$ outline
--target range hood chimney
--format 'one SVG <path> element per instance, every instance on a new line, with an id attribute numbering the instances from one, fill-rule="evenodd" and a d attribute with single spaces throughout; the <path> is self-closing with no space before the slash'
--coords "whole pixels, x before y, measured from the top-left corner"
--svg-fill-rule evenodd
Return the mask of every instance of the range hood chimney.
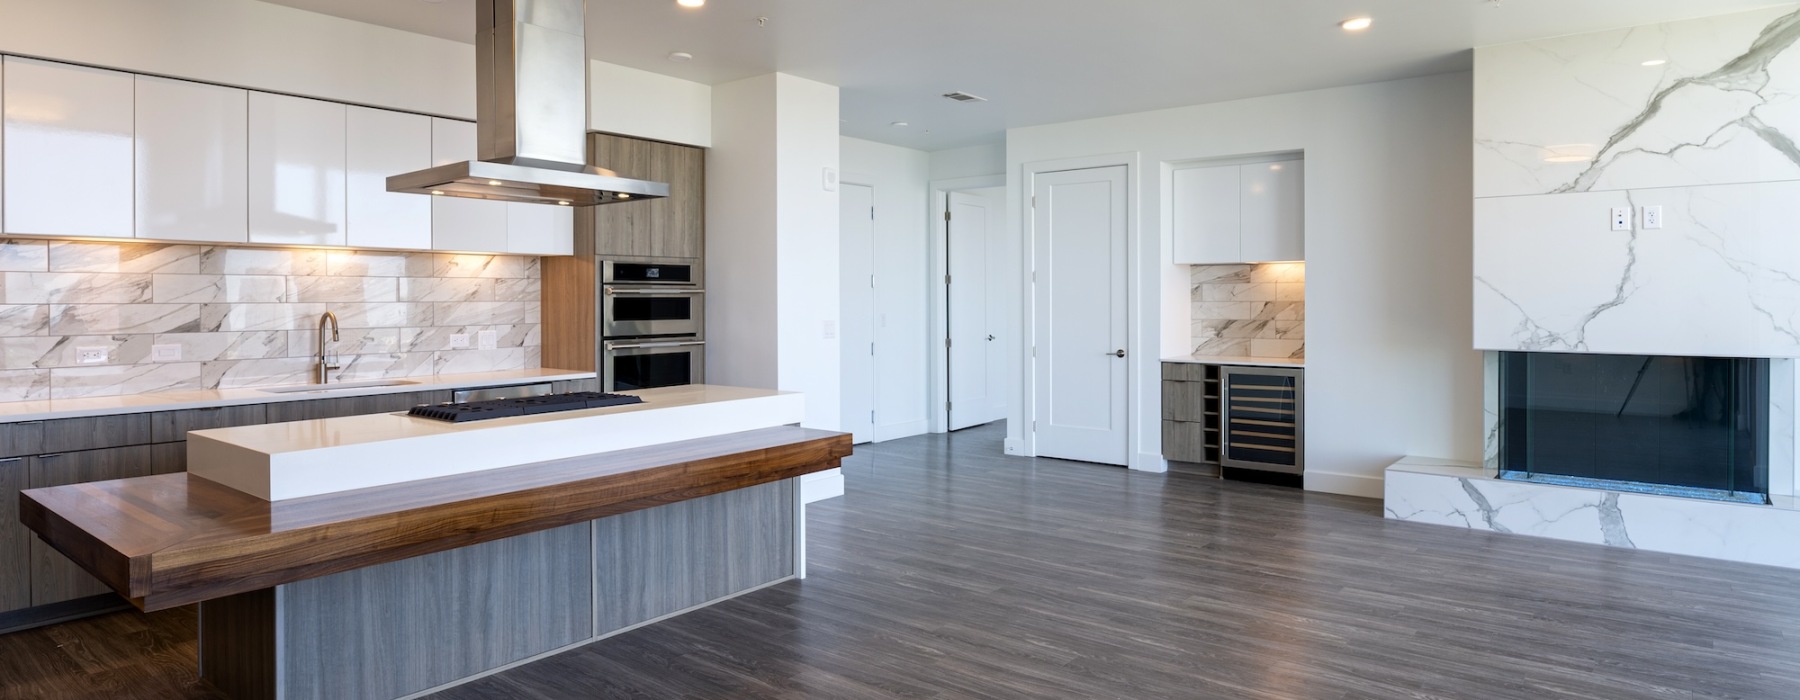
<path id="1" fill-rule="evenodd" d="M 583 0 L 479 0 L 477 10 L 478 160 L 448 164 L 387 178 L 387 191 L 567 206 L 590 206 L 665 197 L 669 194 L 668 184 L 619 177 L 614 172 L 585 164 L 588 88 Z"/>

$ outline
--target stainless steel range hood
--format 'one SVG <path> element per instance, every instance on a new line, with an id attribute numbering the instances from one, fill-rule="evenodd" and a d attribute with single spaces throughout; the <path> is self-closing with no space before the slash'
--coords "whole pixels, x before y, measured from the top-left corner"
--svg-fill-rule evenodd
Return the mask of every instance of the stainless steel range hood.
<path id="1" fill-rule="evenodd" d="M 477 10 L 478 160 L 448 164 L 387 178 L 387 191 L 569 206 L 592 206 L 669 196 L 668 184 L 619 177 L 614 172 L 585 164 L 588 89 L 583 0 L 479 0 Z"/>

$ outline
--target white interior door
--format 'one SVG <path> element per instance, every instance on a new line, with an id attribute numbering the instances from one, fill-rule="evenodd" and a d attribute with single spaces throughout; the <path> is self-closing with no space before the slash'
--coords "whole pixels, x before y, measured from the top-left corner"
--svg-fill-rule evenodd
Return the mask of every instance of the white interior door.
<path id="1" fill-rule="evenodd" d="M 873 280 L 873 187 L 844 183 L 840 189 L 841 321 L 841 395 L 842 429 L 852 433 L 855 443 L 872 441 L 874 432 L 875 378 L 875 314 Z"/>
<path id="2" fill-rule="evenodd" d="M 1037 455 L 1118 465 L 1128 463 L 1127 352 L 1127 170 L 1124 165 L 1038 174 L 1033 177 L 1034 317 L 1035 366 L 1034 373 L 1036 451 Z"/>
<path id="3" fill-rule="evenodd" d="M 991 254 L 989 223 L 999 204 L 984 193 L 952 192 L 948 197 L 947 241 L 949 282 L 947 298 L 950 348 L 948 354 L 949 429 L 956 430 L 988 423 L 999 418 L 996 397 L 992 390 L 991 378 L 995 373 L 995 319 L 991 317 L 990 290 L 990 271 L 1000 261 Z"/>

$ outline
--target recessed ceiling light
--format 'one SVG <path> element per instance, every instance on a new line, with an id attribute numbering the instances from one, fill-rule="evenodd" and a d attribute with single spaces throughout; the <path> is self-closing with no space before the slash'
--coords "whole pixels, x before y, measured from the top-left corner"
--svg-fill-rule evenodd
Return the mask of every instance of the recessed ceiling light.
<path id="1" fill-rule="evenodd" d="M 904 121 L 896 121 L 891 123 L 891 127 L 905 127 L 909 126 L 909 123 Z"/>
<path id="2" fill-rule="evenodd" d="M 668 55 L 668 60 L 676 62 L 685 62 L 690 61 L 694 56 L 690 53 L 677 51 Z"/>
<path id="3" fill-rule="evenodd" d="M 1358 17 L 1345 20 L 1340 23 L 1340 27 L 1346 31 L 1360 31 L 1365 30 L 1371 27 L 1373 22 L 1372 18 L 1368 17 Z"/>
<path id="4" fill-rule="evenodd" d="M 706 0 L 677 0 L 677 4 L 680 6 L 690 8 L 696 8 L 704 6 Z"/>
<path id="5" fill-rule="evenodd" d="M 1653 59 L 1644 61 L 1641 65 L 1648 67 L 1660 66 L 1667 63 L 1667 59 Z"/>

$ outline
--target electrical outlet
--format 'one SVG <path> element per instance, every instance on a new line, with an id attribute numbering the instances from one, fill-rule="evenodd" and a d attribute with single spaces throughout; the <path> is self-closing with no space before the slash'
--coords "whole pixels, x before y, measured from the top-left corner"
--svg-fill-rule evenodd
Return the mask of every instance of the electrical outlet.
<path id="1" fill-rule="evenodd" d="M 449 335 L 448 344 L 449 349 L 466 349 L 470 347 L 470 339 L 468 334 L 463 333 Z"/>
<path id="2" fill-rule="evenodd" d="M 1654 206 L 1646 206 L 1642 208 L 1642 224 L 1645 229 L 1663 229 L 1663 207 L 1659 205 Z"/>
<path id="3" fill-rule="evenodd" d="M 108 348 L 104 347 L 76 347 L 76 360 L 78 364 L 101 364 L 107 362 L 109 354 Z"/>
<path id="4" fill-rule="evenodd" d="M 477 340 L 479 349 L 484 350 L 492 350 L 497 349 L 498 333 L 494 330 L 485 330 L 477 332 Z"/>
<path id="5" fill-rule="evenodd" d="M 151 347 L 152 362 L 178 362 L 182 360 L 183 354 L 182 346 L 178 344 L 156 344 Z"/>
<path id="6" fill-rule="evenodd" d="M 1632 212 L 1630 207 L 1615 207 L 1611 209 L 1611 230 L 1616 231 L 1631 231 Z"/>

